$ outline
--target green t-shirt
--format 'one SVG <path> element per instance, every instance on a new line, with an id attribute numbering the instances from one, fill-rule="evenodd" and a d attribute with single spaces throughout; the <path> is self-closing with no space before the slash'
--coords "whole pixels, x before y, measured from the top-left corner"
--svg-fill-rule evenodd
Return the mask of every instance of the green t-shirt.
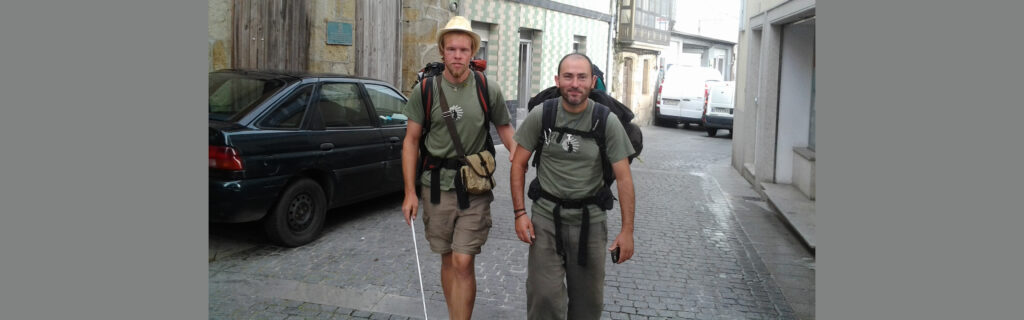
<path id="1" fill-rule="evenodd" d="M 544 190 L 558 198 L 567 199 L 580 199 L 595 195 L 603 186 L 603 171 L 597 143 L 594 139 L 566 134 L 561 143 L 556 142 L 563 133 L 553 132 L 546 140 L 537 175 Z M 612 163 L 625 159 L 635 152 L 630 143 L 623 127 L 614 114 L 609 113 L 608 118 L 598 122 L 597 125 L 605 125 L 606 143 L 608 159 Z M 513 137 L 519 145 L 532 152 L 536 149 L 542 127 L 543 107 L 539 106 L 531 110 Z M 587 108 L 578 114 L 569 113 L 560 104 L 557 108 L 554 127 L 564 127 L 584 131 L 591 130 L 594 101 L 588 99 Z M 555 203 L 542 198 L 533 202 L 532 212 L 551 219 Z M 562 223 L 580 225 L 582 209 L 573 209 L 561 208 Z M 606 213 L 596 205 L 590 205 L 591 223 L 600 222 L 606 220 Z"/>
<path id="2" fill-rule="evenodd" d="M 466 153 L 470 154 L 477 153 L 485 149 L 486 138 L 489 133 L 484 130 L 484 113 L 478 101 L 475 77 L 471 74 L 463 84 L 453 84 L 441 76 L 434 79 L 435 88 L 443 89 L 450 108 L 456 115 L 454 122 L 456 129 Z M 424 138 L 427 150 L 433 157 L 448 158 L 456 158 L 457 154 L 442 114 L 439 95 L 434 91 L 430 118 L 431 129 Z M 495 126 L 510 124 L 510 118 L 502 93 L 496 83 L 490 82 L 488 86 L 491 121 Z M 424 113 L 419 84 L 414 87 L 403 112 L 409 120 L 420 124 L 424 124 Z M 442 169 L 440 173 L 440 188 L 445 191 L 454 189 L 455 170 Z M 430 172 L 424 172 L 420 182 L 425 186 L 430 186 Z"/>

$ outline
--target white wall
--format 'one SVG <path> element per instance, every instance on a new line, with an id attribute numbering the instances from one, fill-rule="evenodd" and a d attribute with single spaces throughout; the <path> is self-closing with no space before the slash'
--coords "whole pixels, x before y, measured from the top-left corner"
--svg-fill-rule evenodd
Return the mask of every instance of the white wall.
<path id="1" fill-rule="evenodd" d="M 809 120 L 811 97 L 811 86 L 813 66 L 814 38 L 815 33 L 814 24 L 784 25 L 782 31 L 782 39 L 779 86 L 779 108 L 778 141 L 776 145 L 776 170 L 775 177 L 776 183 L 787 184 L 792 183 L 793 171 L 793 147 L 806 147 L 808 140 Z"/>

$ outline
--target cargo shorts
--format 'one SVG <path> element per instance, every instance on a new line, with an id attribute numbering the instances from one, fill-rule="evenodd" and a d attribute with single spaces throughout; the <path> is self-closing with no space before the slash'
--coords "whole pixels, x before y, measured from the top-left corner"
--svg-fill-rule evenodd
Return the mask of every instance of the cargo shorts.
<path id="1" fill-rule="evenodd" d="M 423 220 L 426 237 L 433 252 L 440 254 L 455 252 L 470 255 L 475 255 L 481 253 L 481 247 L 486 243 L 492 223 L 490 212 L 490 205 L 494 198 L 491 191 L 478 195 L 468 194 L 470 205 L 466 210 L 459 209 L 455 191 L 441 191 L 440 203 L 434 205 L 431 201 L 430 186 L 421 186 L 421 195 L 423 211 Z"/>

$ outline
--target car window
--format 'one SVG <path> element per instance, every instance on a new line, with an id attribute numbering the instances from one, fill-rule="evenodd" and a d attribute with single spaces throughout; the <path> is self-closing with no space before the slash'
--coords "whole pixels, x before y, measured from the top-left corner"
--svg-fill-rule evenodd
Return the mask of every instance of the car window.
<path id="1" fill-rule="evenodd" d="M 222 72 L 210 72 L 208 81 L 209 89 L 209 118 L 216 120 L 227 120 L 262 102 L 286 85 L 286 81 L 275 79 L 263 79 L 252 77 L 248 75 Z"/>
<path id="2" fill-rule="evenodd" d="M 299 128 L 306 112 L 312 91 L 313 85 L 307 85 L 296 90 L 291 96 L 287 98 L 260 122 L 259 126 L 267 128 L 279 128 L 292 129 Z"/>
<path id="3" fill-rule="evenodd" d="M 366 84 L 366 88 L 373 106 L 382 125 L 405 125 L 407 121 L 406 115 L 402 114 L 402 109 L 406 102 L 406 99 L 392 89 L 385 86 L 372 84 Z"/>
<path id="4" fill-rule="evenodd" d="M 371 126 L 369 114 L 363 101 L 359 93 L 358 85 L 354 83 L 324 83 L 321 88 L 319 99 L 317 103 L 319 109 L 323 117 L 325 127 L 346 127 Z"/>

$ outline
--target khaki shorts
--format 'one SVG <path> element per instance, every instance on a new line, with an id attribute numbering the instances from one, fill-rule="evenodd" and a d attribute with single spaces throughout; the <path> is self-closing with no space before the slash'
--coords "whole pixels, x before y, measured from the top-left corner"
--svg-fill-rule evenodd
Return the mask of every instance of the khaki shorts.
<path id="1" fill-rule="evenodd" d="M 440 254 L 455 252 L 470 255 L 479 254 L 488 237 L 492 224 L 490 212 L 490 205 L 494 198 L 492 192 L 479 195 L 469 194 L 470 207 L 464 210 L 458 209 L 457 197 L 454 191 L 442 191 L 440 197 L 440 203 L 434 205 L 430 200 L 430 188 L 426 186 L 421 186 L 421 199 L 426 237 L 433 252 Z"/>

